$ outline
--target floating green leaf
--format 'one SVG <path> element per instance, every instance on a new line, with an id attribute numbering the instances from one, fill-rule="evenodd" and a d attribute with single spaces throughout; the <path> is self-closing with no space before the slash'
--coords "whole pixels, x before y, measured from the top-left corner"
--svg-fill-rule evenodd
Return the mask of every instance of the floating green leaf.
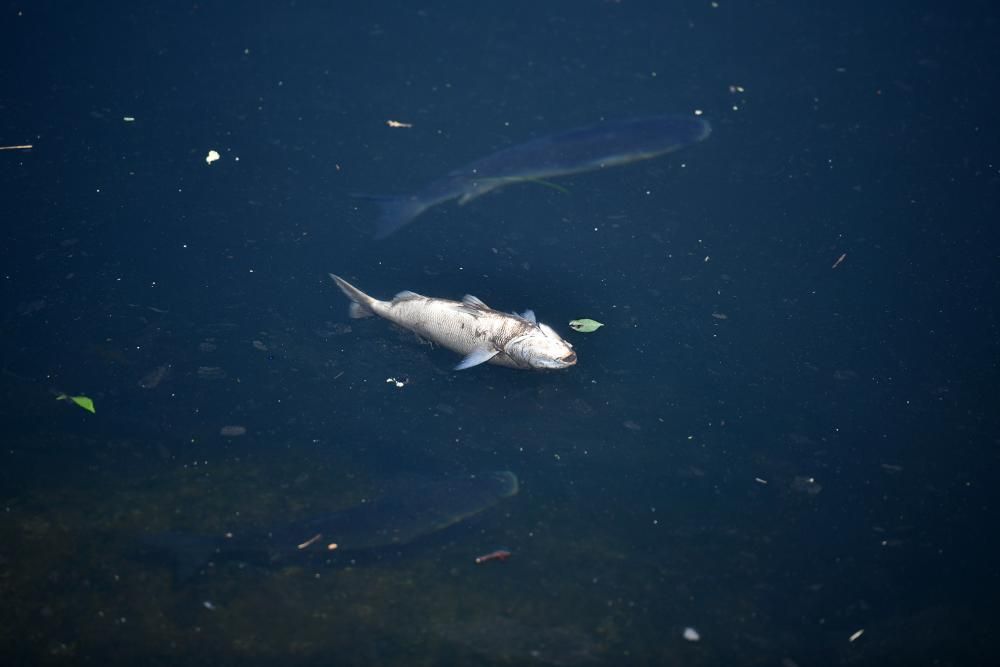
<path id="1" fill-rule="evenodd" d="M 573 320 L 568 325 L 573 329 L 579 332 L 588 333 L 593 332 L 604 325 L 600 322 L 590 319 L 585 318 Z"/>
<path id="2" fill-rule="evenodd" d="M 91 398 L 84 396 L 69 396 L 65 394 L 59 394 L 56 398 L 56 400 L 69 400 L 91 413 L 95 413 L 95 408 Z"/>

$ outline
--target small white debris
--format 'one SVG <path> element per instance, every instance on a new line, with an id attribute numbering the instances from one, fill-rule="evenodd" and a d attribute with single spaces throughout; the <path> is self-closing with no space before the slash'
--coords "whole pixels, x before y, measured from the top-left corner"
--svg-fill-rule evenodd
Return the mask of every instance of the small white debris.
<path id="1" fill-rule="evenodd" d="M 221 158 L 220 154 L 214 150 L 210 150 L 207 155 L 205 159 L 206 163 L 210 165 Z"/>
<path id="2" fill-rule="evenodd" d="M 406 379 L 400 380 L 393 377 L 386 378 L 386 383 L 394 384 L 396 388 L 403 388 L 407 383 Z"/>
<path id="3" fill-rule="evenodd" d="M 796 476 L 793 480 L 791 486 L 793 490 L 812 496 L 816 495 L 822 491 L 823 487 L 815 478 L 810 476 Z"/>
<path id="4" fill-rule="evenodd" d="M 860 638 L 863 634 L 864 633 L 864 629 L 859 629 L 850 636 L 849 641 L 853 642 Z"/>
<path id="5" fill-rule="evenodd" d="M 697 630 L 692 627 L 686 627 L 683 632 L 683 638 L 690 642 L 697 642 L 701 640 L 700 634 Z"/>
<path id="6" fill-rule="evenodd" d="M 764 485 L 768 484 L 767 480 L 765 480 L 759 477 L 755 477 L 755 481 L 760 484 Z"/>
<path id="7" fill-rule="evenodd" d="M 135 117 L 128 116 L 124 116 L 123 119 L 124 122 L 133 122 L 135 121 Z"/>
<path id="8" fill-rule="evenodd" d="M 207 600 L 205 600 L 202 604 L 204 608 L 211 611 L 215 611 L 217 608 L 211 601 Z"/>

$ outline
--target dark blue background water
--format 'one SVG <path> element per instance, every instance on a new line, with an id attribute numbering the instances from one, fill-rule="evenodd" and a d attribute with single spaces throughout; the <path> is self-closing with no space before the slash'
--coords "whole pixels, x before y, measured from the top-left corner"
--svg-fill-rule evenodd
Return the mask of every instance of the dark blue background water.
<path id="1" fill-rule="evenodd" d="M 18 663 L 200 662 L 364 664 L 991 664 L 1000 653 L 996 640 L 997 268 L 996 15 L 990 3 L 838 3 L 822 9 L 785 3 L 374 3 L 370 8 L 327 3 L 71 4 L 4 3 L 0 23 L 0 145 L 33 145 L 2 152 L 2 464 L 0 468 L 0 650 Z M 497 469 L 516 471 L 522 492 L 464 525 L 401 550 L 350 563 L 342 557 L 266 569 L 223 563 L 188 583 L 135 552 L 137 536 L 160 529 L 212 533 L 349 505 L 386 480 Z M 664 158 L 558 180 L 569 194 L 527 182 L 464 205 L 441 204 L 386 241 L 371 241 L 375 207 L 352 193 L 409 193 L 457 166 L 528 139 L 609 118 L 699 111 L 714 125 L 708 141 Z M 453 373 L 454 354 L 420 345 L 379 321 L 350 322 L 331 270 L 383 299 L 404 288 L 450 299 L 473 293 L 500 310 L 531 308 L 575 343 L 581 363 L 566 373 L 535 374 L 488 367 Z M 502 546 L 515 555 L 496 567 L 476 567 L 473 557 Z M 54 399 L 57 391 L 91 396 L 96 415 Z M 565 323 L 582 316 L 606 323 L 593 335 L 574 334 Z M 220 436 L 226 425 L 245 426 L 243 437 Z"/>

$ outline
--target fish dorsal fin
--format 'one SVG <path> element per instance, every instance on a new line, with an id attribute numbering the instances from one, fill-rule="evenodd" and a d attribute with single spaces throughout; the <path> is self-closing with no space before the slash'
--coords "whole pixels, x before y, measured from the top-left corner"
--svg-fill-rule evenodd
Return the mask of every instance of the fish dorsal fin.
<path id="1" fill-rule="evenodd" d="M 399 302 L 417 299 L 424 299 L 425 297 L 421 295 L 414 292 L 408 290 L 404 290 L 399 292 L 393 297 L 392 302 L 394 304 Z"/>
<path id="2" fill-rule="evenodd" d="M 462 303 L 467 306 L 482 309 L 489 309 L 489 307 L 482 301 L 478 298 L 472 295 L 467 294 L 462 297 Z"/>
<path id="3" fill-rule="evenodd" d="M 487 362 L 499 353 L 499 350 L 486 348 L 488 349 L 475 350 L 467 355 L 459 364 L 455 366 L 455 370 L 464 370 Z"/>
<path id="4" fill-rule="evenodd" d="M 530 309 L 526 309 L 523 313 L 518 314 L 521 318 L 533 324 L 537 324 L 536 317 L 534 311 Z"/>

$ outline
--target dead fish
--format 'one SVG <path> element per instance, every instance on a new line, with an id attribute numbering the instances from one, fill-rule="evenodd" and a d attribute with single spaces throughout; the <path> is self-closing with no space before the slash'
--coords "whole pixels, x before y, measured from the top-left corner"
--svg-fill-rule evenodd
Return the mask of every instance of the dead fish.
<path id="1" fill-rule="evenodd" d="M 561 338 L 550 326 L 537 322 L 533 311 L 528 310 L 520 314 L 509 314 L 494 310 L 474 296 L 466 295 L 460 302 L 423 296 L 409 291 L 400 292 L 390 301 L 380 301 L 366 294 L 334 274 L 329 275 L 352 302 L 349 313 L 353 319 L 377 315 L 413 332 L 430 341 L 465 356 L 455 369 L 462 370 L 484 363 L 489 363 L 519 369 L 563 369 L 577 364 L 577 356 L 570 343 Z"/>

